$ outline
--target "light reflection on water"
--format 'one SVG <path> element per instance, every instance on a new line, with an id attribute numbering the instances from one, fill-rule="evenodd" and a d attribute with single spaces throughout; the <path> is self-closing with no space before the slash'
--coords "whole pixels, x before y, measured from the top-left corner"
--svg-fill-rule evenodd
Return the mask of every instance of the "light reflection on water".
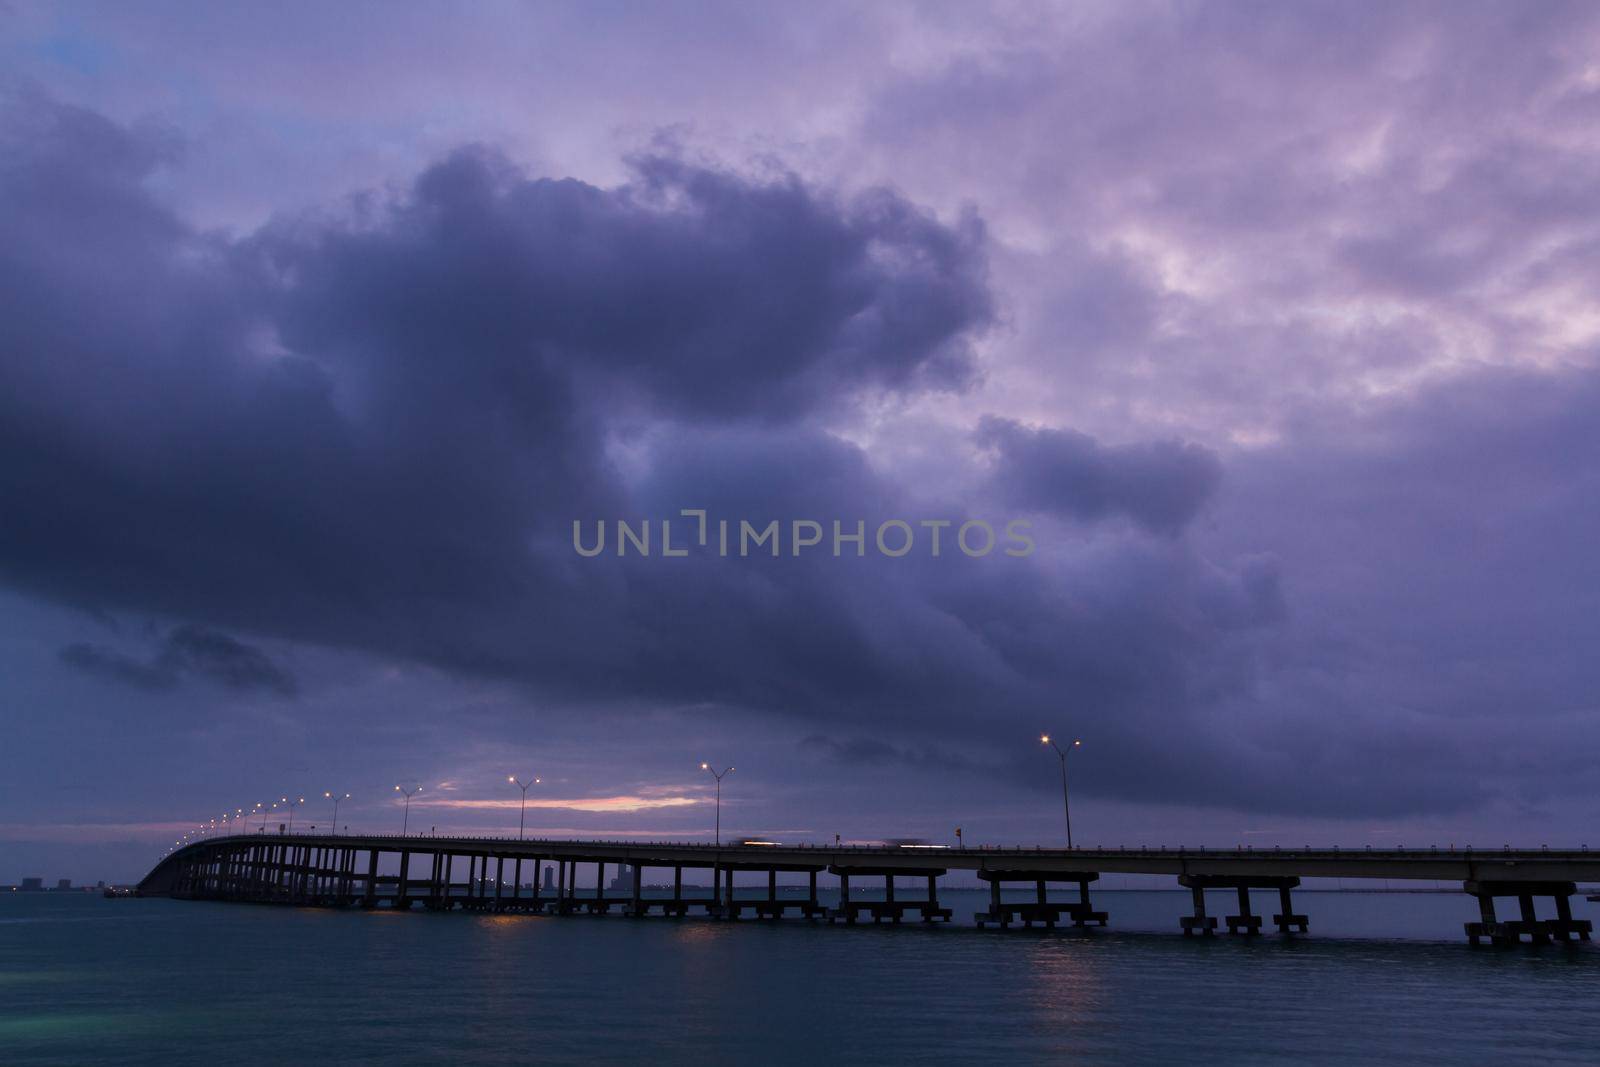
<path id="1" fill-rule="evenodd" d="M 0 1063 L 277 1063 L 299 1058 L 346 1063 L 695 1062 L 809 1063 L 839 1061 L 1168 1063 L 1180 1060 L 1227 1062 L 1593 1063 L 1599 1042 L 1600 948 L 1472 949 L 1461 942 L 1461 897 L 1304 894 L 1315 934 L 1307 939 L 1185 939 L 1173 932 L 1187 894 L 1099 893 L 1113 926 L 1088 933 L 905 927 L 859 928 L 685 920 L 331 911 L 47 894 L 0 898 L 0 918 L 36 920 L 0 924 Z M 1403 921 L 1419 941 L 1374 940 Z M 951 895 L 963 919 L 979 898 Z"/>

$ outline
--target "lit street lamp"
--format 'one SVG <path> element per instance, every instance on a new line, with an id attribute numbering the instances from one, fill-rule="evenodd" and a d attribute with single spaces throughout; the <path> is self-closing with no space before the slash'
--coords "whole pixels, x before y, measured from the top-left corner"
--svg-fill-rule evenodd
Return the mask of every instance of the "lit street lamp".
<path id="1" fill-rule="evenodd" d="M 292 834 L 292 827 L 295 807 L 304 803 L 305 798 L 301 797 L 296 799 L 283 798 L 283 801 L 289 809 L 288 832 Z"/>
<path id="2" fill-rule="evenodd" d="M 351 794 L 345 793 L 341 795 L 332 793 L 331 791 L 325 791 L 324 797 L 333 800 L 333 810 L 332 831 L 335 836 L 338 831 L 337 815 L 338 807 L 341 799 L 349 799 Z"/>
<path id="3" fill-rule="evenodd" d="M 522 793 L 521 807 L 519 813 L 519 840 L 523 840 L 525 817 L 525 811 L 527 792 L 530 787 L 535 784 L 540 784 L 541 779 L 537 777 L 533 778 L 531 782 L 524 784 L 515 776 L 509 776 L 508 781 L 518 787 Z"/>
<path id="4" fill-rule="evenodd" d="M 716 771 L 709 763 L 702 762 L 701 767 L 713 775 L 716 781 L 716 844 L 720 846 L 720 783 L 727 774 L 732 773 L 735 768 L 730 766 L 721 772 Z"/>
<path id="5" fill-rule="evenodd" d="M 262 823 L 259 832 L 264 833 L 266 828 L 268 813 L 263 803 L 259 802 L 255 806 L 256 810 L 260 812 L 262 817 Z"/>
<path id="6" fill-rule="evenodd" d="M 1043 734 L 1040 739 L 1042 743 L 1049 744 L 1056 752 L 1060 760 L 1063 793 L 1064 811 L 1066 820 L 1067 840 L 1069 850 L 1073 849 L 1070 815 L 1070 807 L 1068 791 L 1067 766 L 1067 751 L 1081 746 L 1081 740 L 1074 739 L 1065 751 L 1047 734 Z"/>
<path id="7" fill-rule="evenodd" d="M 409 802 L 412 796 L 422 792 L 422 788 L 419 786 L 409 790 L 403 788 L 399 785 L 395 785 L 395 790 L 401 792 L 405 798 L 405 809 L 403 823 L 402 836 L 406 836 L 408 827 L 409 809 Z"/>

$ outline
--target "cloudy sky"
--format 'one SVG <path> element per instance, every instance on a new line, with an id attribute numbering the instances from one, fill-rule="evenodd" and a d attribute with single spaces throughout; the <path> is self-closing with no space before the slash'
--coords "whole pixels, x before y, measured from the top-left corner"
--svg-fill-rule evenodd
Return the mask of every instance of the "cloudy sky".
<path id="1" fill-rule="evenodd" d="M 1082 737 L 1071 766 L 1078 843 L 1581 844 L 1600 809 L 1600 367 L 1600 8 L 1559 4 L 507 4 L 39 5 L 9 0 L 0 12 L 0 875 L 132 879 L 184 828 L 255 802 L 349 791 L 341 824 L 398 830 L 395 783 L 420 784 L 412 828 L 515 833 L 513 774 L 543 778 L 529 795 L 531 832 L 709 838 L 711 782 L 698 763 L 729 764 L 722 825 L 781 839 L 1051 841 L 1061 838 L 1058 768 L 1038 733 Z M 786 528 L 782 554 L 579 555 L 572 523 L 678 519 L 684 508 Z M 947 540 L 964 521 L 1027 521 L 1035 552 L 967 557 Z M 791 521 L 866 523 L 867 552 L 789 551 Z M 871 531 L 897 517 L 924 538 L 903 558 L 878 552 Z M 921 521 L 947 521 L 945 551 L 933 557 Z M 320 800 L 294 818 L 327 825 Z"/>

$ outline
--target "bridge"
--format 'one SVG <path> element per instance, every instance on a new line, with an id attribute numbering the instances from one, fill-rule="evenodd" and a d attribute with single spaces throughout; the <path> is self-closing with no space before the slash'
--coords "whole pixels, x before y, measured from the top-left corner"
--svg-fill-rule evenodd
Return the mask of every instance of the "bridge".
<path id="1" fill-rule="evenodd" d="M 939 879 L 952 871 L 970 871 L 990 888 L 988 909 L 975 916 L 978 925 L 1105 925 L 1110 917 L 1091 903 L 1091 884 L 1107 873 L 1169 876 L 1191 891 L 1192 913 L 1177 919 L 1184 935 L 1214 935 L 1219 918 L 1207 911 L 1207 889 L 1236 895 L 1238 913 L 1221 916 L 1231 934 L 1258 935 L 1266 917 L 1252 912 L 1250 890 L 1276 891 L 1281 909 L 1270 918 L 1281 933 L 1307 932 L 1310 918 L 1294 911 L 1292 892 L 1306 878 L 1400 881 L 1459 881 L 1463 891 L 1478 900 L 1481 919 L 1464 925 L 1472 944 L 1589 940 L 1592 923 L 1572 917 L 1570 899 L 1579 884 L 1600 882 L 1600 853 L 1578 850 L 1183 848 L 1060 849 L 997 847 L 786 845 L 760 841 L 720 845 L 658 842 L 256 833 L 202 839 L 169 853 L 138 885 L 138 895 L 335 907 L 461 909 L 567 915 L 578 913 L 683 916 L 695 911 L 729 921 L 746 914 L 775 920 L 791 913 L 811 920 L 897 922 L 913 913 L 923 922 L 948 922 L 952 912 L 939 904 Z M 734 894 L 734 875 L 739 872 L 765 874 L 765 895 Z M 820 903 L 817 879 L 823 871 L 839 880 L 839 902 L 830 908 Z M 671 871 L 671 896 L 645 892 L 645 870 Z M 806 895 L 779 892 L 779 874 L 806 876 Z M 606 888 L 606 871 L 632 870 L 621 896 Z M 578 869 L 594 867 L 597 888 L 587 896 L 577 888 Z M 684 885 L 685 870 L 710 874 L 711 889 Z M 1497 919 L 1495 901 L 1515 899 L 1517 918 Z M 863 899 L 852 891 L 881 880 L 882 899 Z M 1551 897 L 1554 916 L 1539 918 L 1534 901 Z M 1051 886 L 1074 888 L 1075 899 L 1050 898 Z M 896 887 L 911 879 L 920 891 L 907 898 Z M 533 872 L 531 889 L 523 883 L 524 864 Z"/>

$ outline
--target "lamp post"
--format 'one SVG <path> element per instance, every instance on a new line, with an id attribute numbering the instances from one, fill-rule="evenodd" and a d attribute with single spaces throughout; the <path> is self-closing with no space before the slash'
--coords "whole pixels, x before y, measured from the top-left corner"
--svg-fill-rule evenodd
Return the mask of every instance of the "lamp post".
<path id="1" fill-rule="evenodd" d="M 292 834 L 294 811 L 297 806 L 305 803 L 305 798 L 301 797 L 292 799 L 286 797 L 282 799 L 289 809 L 288 829 L 288 833 Z"/>
<path id="2" fill-rule="evenodd" d="M 258 802 L 255 806 L 256 810 L 260 812 L 262 817 L 260 832 L 264 834 L 266 827 L 268 814 L 264 803 Z"/>
<path id="3" fill-rule="evenodd" d="M 347 793 L 341 794 L 335 794 L 330 791 L 325 791 L 324 796 L 333 801 L 332 833 L 336 836 L 338 832 L 337 812 L 341 799 L 349 799 L 351 795 Z"/>
<path id="4" fill-rule="evenodd" d="M 713 775 L 716 781 L 716 800 L 715 843 L 720 847 L 720 783 L 726 775 L 732 773 L 735 768 L 731 766 L 720 772 L 711 767 L 710 763 L 702 762 L 701 767 Z"/>
<path id="5" fill-rule="evenodd" d="M 409 808 L 409 801 L 412 796 L 422 792 L 422 788 L 418 786 L 408 790 L 399 785 L 395 785 L 395 790 L 401 792 L 405 798 L 405 810 L 403 820 L 402 836 L 406 836 L 408 828 Z"/>
<path id="6" fill-rule="evenodd" d="M 508 781 L 516 786 L 521 790 L 522 796 L 519 814 L 519 840 L 523 839 L 524 832 L 526 799 L 528 790 L 532 785 L 541 783 L 541 779 L 537 777 L 533 778 L 529 783 L 524 783 L 515 776 L 509 776 Z"/>
<path id="7" fill-rule="evenodd" d="M 1070 814 L 1067 771 L 1067 751 L 1081 746 L 1082 742 L 1078 739 L 1074 739 L 1066 750 L 1052 740 L 1049 734 L 1043 734 L 1040 739 L 1042 743 L 1050 745 L 1058 755 L 1060 762 L 1063 791 L 1064 812 L 1066 821 L 1067 840 L 1069 851 L 1073 848 Z"/>

